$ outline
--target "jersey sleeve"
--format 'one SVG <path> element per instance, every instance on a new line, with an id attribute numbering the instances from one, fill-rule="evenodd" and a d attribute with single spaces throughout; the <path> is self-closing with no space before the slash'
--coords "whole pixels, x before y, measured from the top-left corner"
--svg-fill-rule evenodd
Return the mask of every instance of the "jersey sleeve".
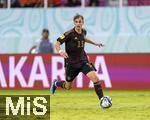
<path id="1" fill-rule="evenodd" d="M 84 28 L 83 31 L 84 36 L 88 35 L 87 34 L 87 32 Z"/>
<path id="2" fill-rule="evenodd" d="M 83 28 L 83 32 L 84 40 L 86 40 L 87 31 L 84 29 Z"/>
<path id="3" fill-rule="evenodd" d="M 69 35 L 68 36 L 65 32 L 64 34 L 60 36 L 57 40 L 58 41 L 62 44 L 66 41 L 67 41 L 67 39 Z"/>

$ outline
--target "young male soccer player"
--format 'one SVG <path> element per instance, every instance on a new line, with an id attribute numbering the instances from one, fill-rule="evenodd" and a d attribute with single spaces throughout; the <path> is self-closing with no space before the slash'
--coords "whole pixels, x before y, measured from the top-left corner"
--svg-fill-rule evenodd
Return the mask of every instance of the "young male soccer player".
<path id="1" fill-rule="evenodd" d="M 95 91 L 99 99 L 100 99 L 103 97 L 103 93 L 101 85 L 99 81 L 99 79 L 95 71 L 96 71 L 95 67 L 89 62 L 86 54 L 84 50 L 85 42 L 92 44 L 96 46 L 101 47 L 104 45 L 100 43 L 100 44 L 94 42 L 86 38 L 86 30 L 82 28 L 82 27 L 84 23 L 84 17 L 81 15 L 77 14 L 73 19 L 75 27 L 72 29 L 64 33 L 64 35 L 60 36 L 57 40 L 56 44 L 55 45 L 57 51 L 61 56 L 65 58 L 66 77 L 66 81 L 60 81 L 54 80 L 53 85 L 52 83 L 51 90 L 52 94 L 54 94 L 58 86 L 59 87 L 69 90 L 70 88 L 71 90 L 72 82 L 79 72 L 83 72 L 93 83 L 94 85 Z M 62 50 L 60 45 L 62 44 L 65 43 L 65 51 Z"/>

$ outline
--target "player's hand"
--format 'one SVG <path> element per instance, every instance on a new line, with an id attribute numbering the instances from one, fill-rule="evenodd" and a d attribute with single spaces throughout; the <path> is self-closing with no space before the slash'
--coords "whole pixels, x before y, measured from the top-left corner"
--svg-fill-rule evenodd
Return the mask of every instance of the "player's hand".
<path id="1" fill-rule="evenodd" d="M 99 47 L 104 47 L 104 44 L 100 43 L 99 43 L 95 45 Z"/>
<path id="2" fill-rule="evenodd" d="M 59 53 L 62 57 L 67 58 L 68 58 L 68 54 L 66 52 L 62 51 L 59 52 Z"/>

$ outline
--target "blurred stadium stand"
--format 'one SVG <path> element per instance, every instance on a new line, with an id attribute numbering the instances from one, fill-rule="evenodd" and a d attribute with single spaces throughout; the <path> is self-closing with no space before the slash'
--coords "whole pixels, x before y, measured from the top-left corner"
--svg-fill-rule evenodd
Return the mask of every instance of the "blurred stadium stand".
<path id="1" fill-rule="evenodd" d="M 150 0 L 128 0 L 128 5 L 131 6 L 146 6 L 150 5 Z"/>
<path id="2" fill-rule="evenodd" d="M 45 5 L 46 9 L 48 7 L 74 7 L 78 6 L 87 7 L 91 6 L 94 7 L 94 6 L 96 7 L 113 6 L 146 6 L 150 5 L 150 0 L 0 0 L 0 8 L 15 7 L 44 7 Z"/>

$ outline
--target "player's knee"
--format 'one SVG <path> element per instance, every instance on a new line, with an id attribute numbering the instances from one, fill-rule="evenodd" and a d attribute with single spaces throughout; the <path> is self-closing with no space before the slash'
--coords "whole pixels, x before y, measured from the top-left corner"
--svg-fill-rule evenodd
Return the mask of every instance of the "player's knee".
<path id="1" fill-rule="evenodd" d="M 87 75 L 89 78 L 90 79 L 94 82 L 98 82 L 99 80 L 98 76 L 97 75 L 94 71 L 92 71 L 87 74 Z"/>
<path id="2" fill-rule="evenodd" d="M 69 86 L 64 87 L 68 90 L 69 90 L 73 87 Z"/>
<path id="3" fill-rule="evenodd" d="M 66 83 L 65 87 L 68 91 L 69 90 L 72 88 L 72 84 L 70 83 Z"/>
<path id="4" fill-rule="evenodd" d="M 99 79 L 97 75 L 94 75 L 90 78 L 92 78 L 92 81 L 97 82 L 99 81 Z"/>

